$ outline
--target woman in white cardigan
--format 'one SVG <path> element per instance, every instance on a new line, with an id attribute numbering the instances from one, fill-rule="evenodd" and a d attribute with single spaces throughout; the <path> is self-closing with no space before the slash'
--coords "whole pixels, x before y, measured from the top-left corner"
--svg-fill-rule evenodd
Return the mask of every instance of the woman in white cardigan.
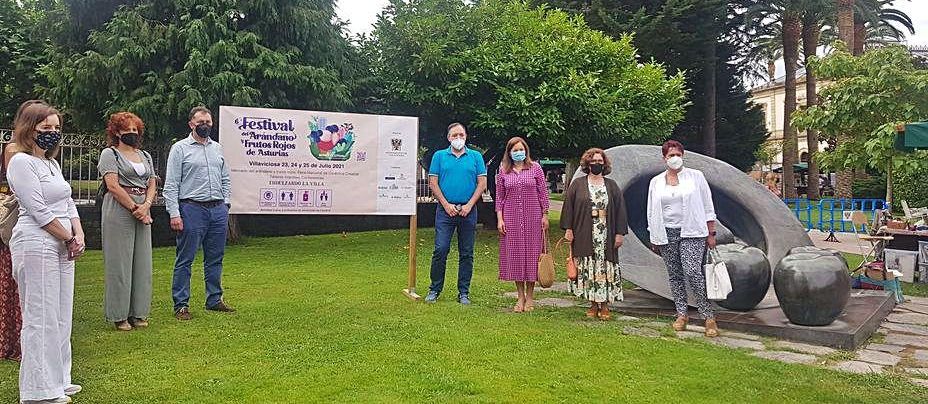
<path id="1" fill-rule="evenodd" d="M 668 169 L 650 180 L 647 208 L 648 229 L 653 250 L 662 256 L 668 269 L 670 287 L 678 316 L 672 327 L 678 331 L 685 330 L 688 320 L 686 282 L 690 285 L 700 314 L 705 318 L 705 335 L 712 338 L 718 335 L 717 325 L 707 295 L 703 266 L 706 248 L 715 248 L 715 224 L 716 218 L 710 189 L 702 171 L 683 167 L 684 146 L 675 140 L 665 142 L 661 150 Z"/>

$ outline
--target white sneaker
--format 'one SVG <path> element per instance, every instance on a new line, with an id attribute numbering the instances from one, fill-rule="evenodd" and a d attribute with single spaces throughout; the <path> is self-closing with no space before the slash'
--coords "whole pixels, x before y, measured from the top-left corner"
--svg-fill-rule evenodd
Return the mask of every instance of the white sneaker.
<path id="1" fill-rule="evenodd" d="M 82 387 L 81 385 L 73 384 L 69 384 L 64 390 L 65 395 L 68 396 L 72 396 L 82 391 Z"/>

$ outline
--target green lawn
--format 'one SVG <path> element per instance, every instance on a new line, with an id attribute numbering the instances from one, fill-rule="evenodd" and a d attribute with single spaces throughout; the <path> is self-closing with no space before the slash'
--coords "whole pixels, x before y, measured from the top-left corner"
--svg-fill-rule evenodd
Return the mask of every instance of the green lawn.
<path id="1" fill-rule="evenodd" d="M 846 374 L 812 366 L 790 365 L 751 357 L 749 353 L 676 338 L 652 339 L 622 335 L 622 328 L 630 323 L 585 321 L 582 308 L 557 309 L 546 308 L 523 314 L 506 312 L 514 302 L 500 295 L 514 286 L 497 281 L 497 243 L 494 231 L 482 231 L 478 237 L 471 307 L 463 307 L 454 302 L 456 264 L 450 266 L 446 293 L 435 306 L 409 301 L 400 293 L 406 281 L 406 232 L 401 230 L 354 234 L 248 240 L 227 250 L 224 283 L 227 301 L 240 311 L 231 315 L 203 312 L 202 270 L 194 272 L 192 322 L 177 322 L 171 316 L 170 277 L 173 249 L 155 250 L 155 302 L 151 328 L 119 333 L 102 318 L 102 254 L 92 251 L 78 263 L 74 331 L 74 380 L 85 388 L 76 398 L 77 403 L 250 403 L 355 402 L 621 402 L 664 403 L 927 402 L 928 392 L 896 376 Z M 17 364 L 4 360 L 0 365 L 0 403 L 16 401 Z M 425 292 L 433 231 L 423 228 L 419 237 L 419 291 Z"/>

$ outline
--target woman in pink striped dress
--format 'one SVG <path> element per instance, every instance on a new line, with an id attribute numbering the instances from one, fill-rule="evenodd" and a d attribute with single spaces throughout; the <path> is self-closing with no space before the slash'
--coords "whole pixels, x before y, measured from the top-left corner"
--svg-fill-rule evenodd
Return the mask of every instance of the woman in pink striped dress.
<path id="1" fill-rule="evenodd" d="M 496 177 L 496 196 L 495 201 L 500 238 L 499 257 L 499 279 L 505 281 L 514 281 L 518 292 L 518 301 L 514 308 L 514 312 L 533 311 L 533 296 L 534 284 L 537 280 L 537 266 L 543 243 L 543 230 L 547 230 L 549 224 L 547 215 L 549 206 L 547 184 L 541 166 L 531 160 L 527 143 L 521 137 L 514 137 L 508 141 L 501 163 L 500 170 Z"/>

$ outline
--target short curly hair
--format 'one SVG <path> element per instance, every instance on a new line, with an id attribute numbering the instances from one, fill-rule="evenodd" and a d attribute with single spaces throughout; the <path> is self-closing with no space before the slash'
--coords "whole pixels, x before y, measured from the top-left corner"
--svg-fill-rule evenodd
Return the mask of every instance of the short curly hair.
<path id="1" fill-rule="evenodd" d="M 686 153 L 683 144 L 678 141 L 674 140 L 667 140 L 662 146 L 662 153 L 665 158 L 669 154 L 672 149 L 677 149 L 682 153 Z"/>
<path id="2" fill-rule="evenodd" d="M 583 172 L 587 174 L 590 174 L 589 167 L 590 163 L 594 155 L 599 154 L 601 155 L 603 159 L 604 167 L 602 175 L 606 175 L 611 173 L 612 169 L 611 161 L 607 156 L 604 150 L 600 148 L 590 148 L 584 152 L 580 160 L 580 167 Z"/>
<path id="3" fill-rule="evenodd" d="M 107 145 L 111 147 L 118 146 L 119 142 L 118 138 L 119 132 L 125 130 L 131 126 L 135 126 L 138 132 L 139 137 L 137 145 L 134 146 L 137 148 L 141 148 L 145 128 L 144 123 L 138 116 L 130 112 L 118 112 L 111 115 L 106 127 Z"/>

